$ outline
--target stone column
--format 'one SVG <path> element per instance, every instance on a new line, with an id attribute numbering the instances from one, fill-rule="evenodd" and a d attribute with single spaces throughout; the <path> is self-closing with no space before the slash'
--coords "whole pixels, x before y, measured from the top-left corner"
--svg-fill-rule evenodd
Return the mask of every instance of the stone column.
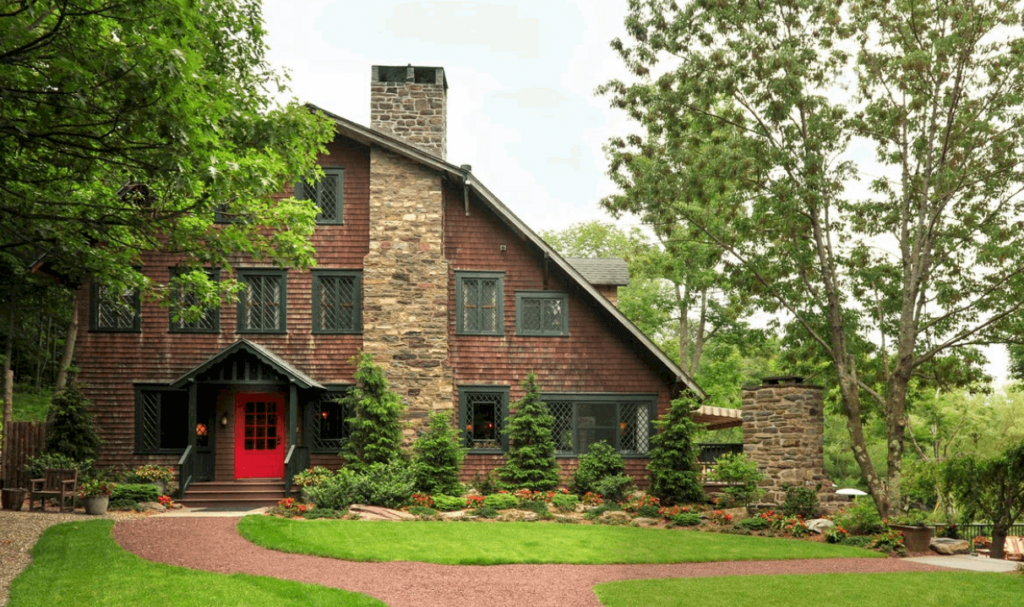
<path id="1" fill-rule="evenodd" d="M 803 383 L 803 379 L 795 376 L 764 378 L 760 386 L 744 387 L 742 393 L 742 410 L 744 451 L 768 477 L 761 485 L 766 492 L 764 501 L 780 503 L 785 499 L 785 485 L 815 488 L 820 482 L 819 498 L 826 502 L 832 494 L 832 484 L 824 473 L 823 442 L 824 423 L 822 387 Z"/>
<path id="2" fill-rule="evenodd" d="M 413 422 L 406 432 L 408 442 L 423 428 L 428 413 L 438 409 L 451 409 L 453 405 L 453 378 L 448 359 L 448 263 L 442 251 L 443 209 L 441 175 L 418 164 L 374 146 L 371 150 L 370 187 L 370 228 L 369 251 L 364 260 L 363 283 L 363 347 L 384 369 L 392 389 L 402 396 L 409 408 L 406 418 Z"/>

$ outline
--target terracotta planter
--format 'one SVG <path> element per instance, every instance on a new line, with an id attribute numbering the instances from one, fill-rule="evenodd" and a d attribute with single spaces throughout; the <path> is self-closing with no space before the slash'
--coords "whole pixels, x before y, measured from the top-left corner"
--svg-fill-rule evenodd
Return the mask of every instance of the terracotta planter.
<path id="1" fill-rule="evenodd" d="M 106 513 L 109 503 L 109 495 L 104 495 L 102 496 L 95 496 L 82 498 L 83 505 L 87 514 L 92 515 L 101 515 Z"/>
<path id="2" fill-rule="evenodd" d="M 0 493 L 0 501 L 3 509 L 18 511 L 22 509 L 25 498 L 28 493 L 26 489 L 20 488 L 3 489 Z"/>
<path id="3" fill-rule="evenodd" d="M 891 525 L 891 528 L 899 531 L 903 534 L 905 547 L 908 553 L 919 553 L 928 552 L 931 538 L 932 538 L 934 531 L 933 527 L 929 526 Z"/>

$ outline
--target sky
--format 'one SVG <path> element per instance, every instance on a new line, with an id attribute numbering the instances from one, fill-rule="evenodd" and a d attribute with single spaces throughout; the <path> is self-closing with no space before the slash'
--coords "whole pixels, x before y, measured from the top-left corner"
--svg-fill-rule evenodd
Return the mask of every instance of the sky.
<path id="1" fill-rule="evenodd" d="M 506 0 L 502 2 L 409 2 L 385 0 L 263 0 L 270 63 L 291 73 L 291 94 L 303 103 L 311 103 L 368 127 L 370 75 L 372 65 L 443 66 L 448 84 L 448 161 L 456 165 L 471 164 L 478 179 L 535 231 L 563 229 L 582 220 L 614 220 L 600 208 L 599 199 L 616 191 L 607 174 L 607 160 L 602 148 L 610 138 L 639 130 L 621 111 L 609 107 L 608 99 L 595 94 L 596 87 L 614 78 L 631 78 L 608 43 L 615 37 L 625 37 L 623 24 L 628 0 Z M 1006 356 L 1004 348 L 988 348 L 988 371 L 1000 384 L 1006 380 Z M 854 149 L 850 154 L 868 178 L 876 176 L 871 151 Z M 627 217 L 614 221 L 623 226 L 639 225 L 637 218 Z M 868 185 L 863 181 L 852 186 L 857 191 Z"/>

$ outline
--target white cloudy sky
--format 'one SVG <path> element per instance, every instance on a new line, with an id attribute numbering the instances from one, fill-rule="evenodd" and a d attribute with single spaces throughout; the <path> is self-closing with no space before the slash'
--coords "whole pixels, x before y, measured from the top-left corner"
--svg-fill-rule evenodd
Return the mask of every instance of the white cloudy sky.
<path id="1" fill-rule="evenodd" d="M 623 33 L 627 0 L 507 0 L 495 2 L 407 2 L 396 0 L 263 0 L 271 63 L 290 71 L 292 95 L 361 124 L 369 125 L 369 86 L 371 65 L 443 66 L 448 80 L 448 160 L 455 164 L 471 164 L 477 177 L 534 230 L 560 229 L 580 221 L 611 218 L 600 209 L 598 201 L 615 190 L 606 175 L 606 162 L 602 147 L 610 137 L 634 130 L 622 112 L 610 109 L 606 99 L 593 94 L 596 87 L 614 77 L 629 79 L 608 42 Z M 1002 382 L 1007 371 L 1004 349 L 989 349 L 989 373 Z M 866 175 L 875 170 L 869 150 L 851 151 Z M 628 218 L 617 223 L 633 226 L 637 220 Z"/>
<path id="2" fill-rule="evenodd" d="M 271 62 L 291 71 L 293 95 L 364 125 L 369 125 L 369 86 L 371 65 L 443 66 L 449 85 L 448 112 L 448 160 L 455 164 L 471 164 L 478 178 L 535 230 L 564 228 L 574 222 L 604 217 L 597 200 L 612 192 L 601 147 L 612 134 L 629 128 L 622 113 L 610 110 L 606 99 L 594 96 L 595 87 L 623 71 L 608 42 L 621 32 L 626 0 L 530 0 L 500 3 L 294 0 L 263 0 Z"/>

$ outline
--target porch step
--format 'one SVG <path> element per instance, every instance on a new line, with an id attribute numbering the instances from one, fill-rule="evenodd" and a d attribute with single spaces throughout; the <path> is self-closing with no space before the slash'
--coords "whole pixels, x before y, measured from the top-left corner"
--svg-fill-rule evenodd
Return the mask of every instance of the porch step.
<path id="1" fill-rule="evenodd" d="M 235 481 L 196 482 L 190 485 L 184 498 L 178 501 L 189 508 L 229 508 L 250 509 L 265 506 L 272 506 L 285 497 L 284 482 L 278 479 L 248 479 Z"/>

